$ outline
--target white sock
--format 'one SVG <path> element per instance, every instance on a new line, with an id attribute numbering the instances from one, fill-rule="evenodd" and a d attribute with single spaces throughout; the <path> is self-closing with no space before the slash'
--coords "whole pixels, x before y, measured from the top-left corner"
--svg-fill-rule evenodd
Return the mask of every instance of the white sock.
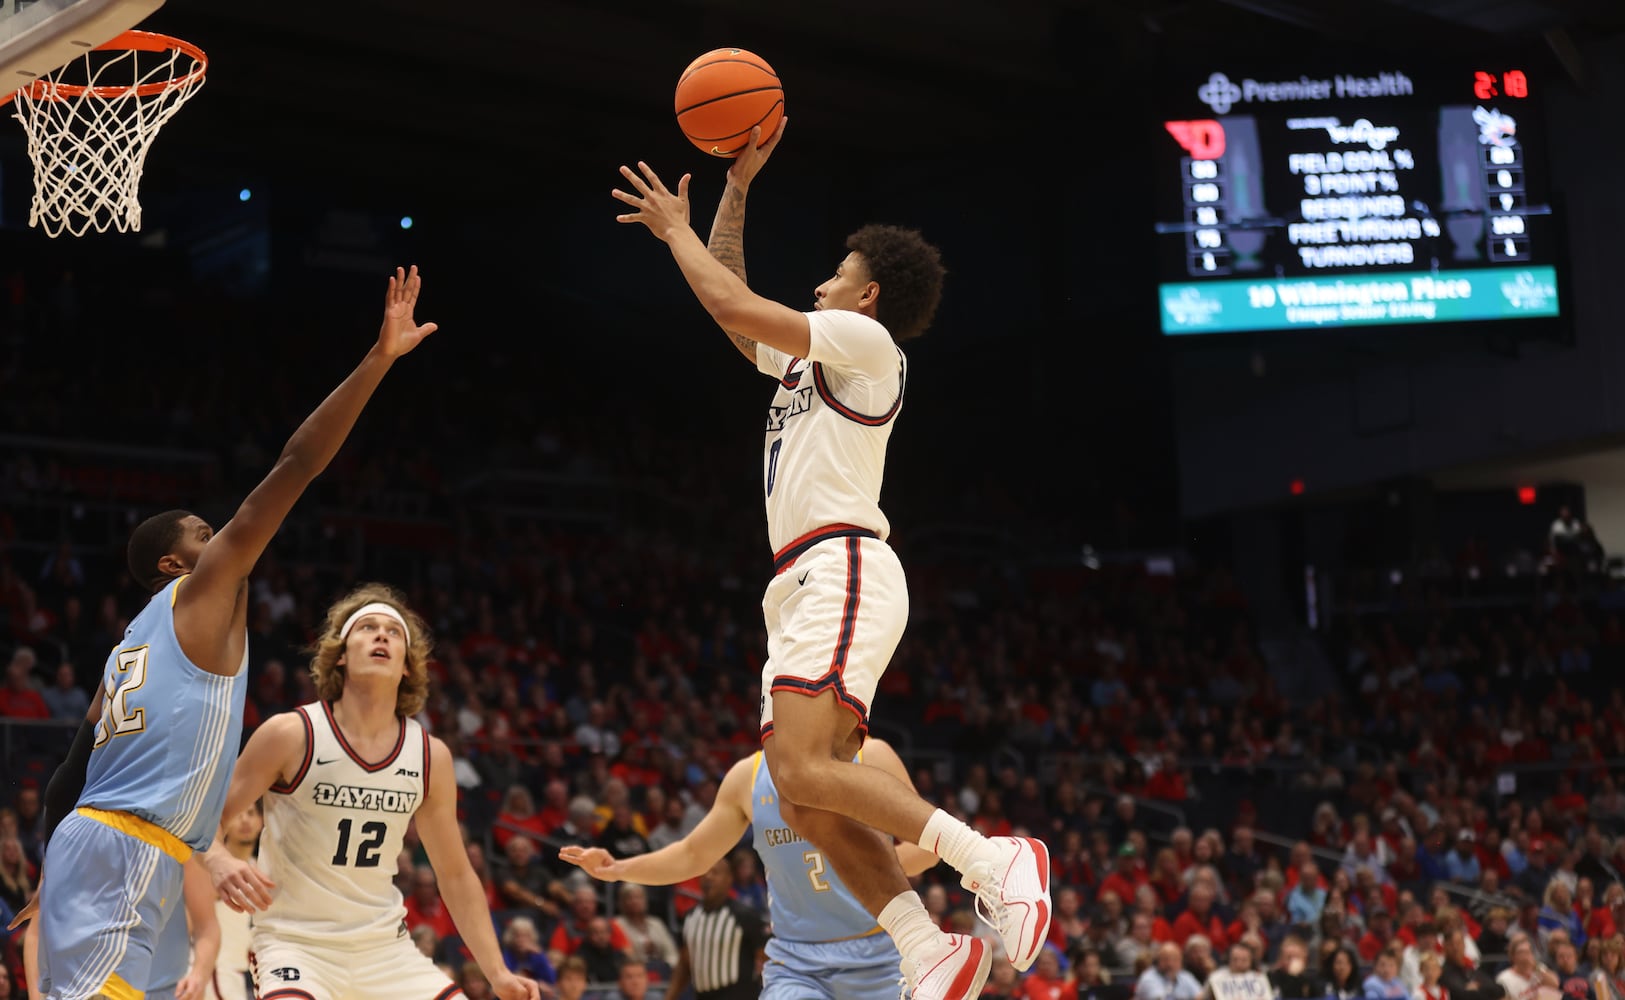
<path id="1" fill-rule="evenodd" d="M 943 935 L 941 929 L 934 924 L 917 892 L 911 890 L 900 894 L 887 904 L 878 917 L 878 923 L 890 936 L 902 957 L 917 956 L 933 947 Z"/>
<path id="2" fill-rule="evenodd" d="M 943 810 L 939 809 L 932 814 L 925 827 L 919 845 L 937 855 L 957 871 L 964 875 L 968 866 L 984 854 L 986 848 L 990 846 L 987 838 Z"/>

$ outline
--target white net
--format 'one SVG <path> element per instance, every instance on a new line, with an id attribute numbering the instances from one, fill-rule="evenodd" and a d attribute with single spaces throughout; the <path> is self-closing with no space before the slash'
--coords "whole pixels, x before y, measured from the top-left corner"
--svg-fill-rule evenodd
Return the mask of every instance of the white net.
<path id="1" fill-rule="evenodd" d="M 19 91 L 14 96 L 16 115 L 26 129 L 35 182 L 29 222 L 54 237 L 66 232 L 78 237 L 91 230 L 140 231 L 141 211 L 138 194 L 146 156 L 157 133 L 203 83 L 207 57 L 193 46 L 167 37 L 132 30 Z"/>

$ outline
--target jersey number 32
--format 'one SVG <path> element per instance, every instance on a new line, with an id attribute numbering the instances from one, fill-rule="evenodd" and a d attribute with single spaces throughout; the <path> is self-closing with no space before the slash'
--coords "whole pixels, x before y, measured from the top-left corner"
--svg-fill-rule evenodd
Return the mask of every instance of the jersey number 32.
<path id="1" fill-rule="evenodd" d="M 115 736 L 122 736 L 142 732 L 145 728 L 145 711 L 139 707 L 132 709 L 127 705 L 127 695 L 143 686 L 146 679 L 150 648 L 144 645 L 136 648 L 118 650 L 115 654 L 114 675 L 111 688 L 105 692 L 101 718 L 97 726 L 93 747 L 98 749 Z"/>

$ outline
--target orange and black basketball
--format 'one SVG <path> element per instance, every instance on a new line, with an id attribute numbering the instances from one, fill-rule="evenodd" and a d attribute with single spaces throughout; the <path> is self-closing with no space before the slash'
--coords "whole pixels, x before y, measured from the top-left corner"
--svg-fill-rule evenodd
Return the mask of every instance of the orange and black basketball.
<path id="1" fill-rule="evenodd" d="M 784 112 L 783 90 L 779 77 L 765 61 L 753 53 L 737 48 L 721 48 L 704 54 L 690 63 L 678 80 L 674 104 L 679 124 L 686 137 L 698 148 L 714 157 L 733 158 L 744 148 L 753 127 L 761 126 L 764 143 L 777 129 Z"/>

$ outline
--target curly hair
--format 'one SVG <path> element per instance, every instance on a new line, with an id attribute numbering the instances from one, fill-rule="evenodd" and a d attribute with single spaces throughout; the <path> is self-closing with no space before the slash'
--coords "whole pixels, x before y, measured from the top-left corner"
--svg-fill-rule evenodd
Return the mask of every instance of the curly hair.
<path id="1" fill-rule="evenodd" d="M 922 336 L 932 321 L 940 302 L 945 271 L 937 248 L 924 240 L 919 231 L 888 225 L 867 225 L 846 239 L 846 248 L 862 256 L 871 279 L 881 287 L 876 318 L 899 342 Z"/>
<path id="2" fill-rule="evenodd" d="M 318 698 L 324 701 L 333 701 L 342 696 L 346 677 L 345 667 L 338 662 L 345 652 L 345 637 L 339 633 L 349 616 L 364 605 L 376 602 L 388 604 L 400 612 L 407 623 L 410 637 L 406 653 L 407 673 L 400 683 L 396 707 L 397 716 L 406 717 L 418 714 L 426 702 L 429 684 L 427 666 L 433 647 L 433 638 L 424 620 L 410 608 L 402 594 L 394 588 L 382 583 L 366 583 L 355 588 L 330 607 L 317 639 L 310 649 L 311 657 L 310 671 Z"/>
<path id="3" fill-rule="evenodd" d="M 172 579 L 158 568 L 158 563 L 166 556 L 172 554 L 182 534 L 182 522 L 192 514 L 188 511 L 176 509 L 157 514 L 141 522 L 131 533 L 127 547 L 127 566 L 133 580 L 154 594 Z"/>

